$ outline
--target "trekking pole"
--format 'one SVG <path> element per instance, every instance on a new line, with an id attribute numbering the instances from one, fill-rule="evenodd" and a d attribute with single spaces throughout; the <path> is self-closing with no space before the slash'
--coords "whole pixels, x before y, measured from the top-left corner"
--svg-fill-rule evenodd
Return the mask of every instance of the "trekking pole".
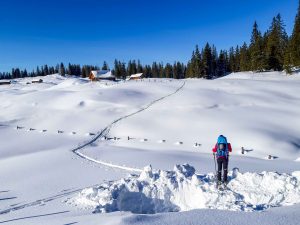
<path id="1" fill-rule="evenodd" d="M 213 155 L 214 156 L 214 160 L 215 172 L 215 179 L 217 175 L 216 161 L 216 158 L 214 153 Z"/>

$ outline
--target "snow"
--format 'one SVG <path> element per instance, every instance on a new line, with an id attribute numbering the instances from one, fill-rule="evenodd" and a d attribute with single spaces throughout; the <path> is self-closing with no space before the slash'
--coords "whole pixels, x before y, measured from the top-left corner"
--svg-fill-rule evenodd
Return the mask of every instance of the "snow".
<path id="1" fill-rule="evenodd" d="M 257 74 L 249 72 L 231 74 L 220 79 L 210 80 L 188 79 L 184 80 L 162 79 L 146 79 L 136 82 L 90 82 L 86 79 L 55 75 L 33 78 L 16 79 L 11 85 L 0 86 L 0 100 L 1 104 L 0 119 L 0 175 L 1 179 L 0 206 L 1 223 L 18 224 L 184 224 L 229 224 L 296 224 L 299 219 L 299 194 L 300 122 L 297 118 L 300 112 L 299 91 L 300 78 L 299 74 L 287 76 L 283 73 L 274 72 Z M 214 165 L 211 150 L 219 134 L 224 134 L 232 144 L 233 150 L 229 164 L 230 170 L 237 166 L 241 171 L 229 183 L 228 199 L 225 194 L 217 200 L 217 195 L 213 182 Z M 110 203 L 104 207 L 98 200 L 108 201 L 111 197 L 112 184 L 115 184 L 116 192 L 127 190 L 127 201 L 139 202 L 129 190 L 139 183 L 145 188 L 139 193 L 156 195 L 159 208 L 147 205 L 145 212 L 166 212 L 152 215 L 137 215 L 132 213 L 140 208 L 135 204 L 124 204 L 120 207 Z M 187 175 L 179 170 L 187 163 L 194 166 L 195 174 Z M 171 184 L 178 183 L 182 191 L 177 193 Z M 30 81 L 43 79 L 43 83 L 34 84 Z M 155 192 L 155 186 L 165 187 L 160 191 Z M 93 213 L 102 211 L 113 211 L 113 213 Z M 245 154 L 241 155 L 241 147 L 245 148 Z M 241 197 L 240 205 L 234 202 Z M 146 202 L 153 202 L 151 196 Z M 142 169 L 151 164 L 152 168 Z M 173 169 L 173 165 L 183 165 Z M 273 160 L 267 159 L 270 154 Z"/>
<path id="2" fill-rule="evenodd" d="M 268 208 L 295 204 L 300 202 L 300 179 L 299 175 L 300 171 L 295 172 L 291 175 L 271 172 L 253 173 L 240 173 L 237 168 L 229 174 L 229 179 L 228 190 L 224 191 L 219 191 L 216 187 L 215 182 L 215 178 L 213 174 L 201 175 L 196 175 L 193 167 L 189 165 L 176 165 L 172 171 L 153 171 L 152 166 L 146 166 L 140 175 L 132 175 L 128 178 L 113 182 L 106 183 L 96 187 L 84 189 L 75 198 L 68 201 L 71 204 L 81 207 L 94 208 L 94 212 L 103 212 L 126 211 L 142 214 L 149 214 L 167 212 L 187 211 L 195 209 L 213 209 L 239 211 L 256 211 L 263 210 Z"/>

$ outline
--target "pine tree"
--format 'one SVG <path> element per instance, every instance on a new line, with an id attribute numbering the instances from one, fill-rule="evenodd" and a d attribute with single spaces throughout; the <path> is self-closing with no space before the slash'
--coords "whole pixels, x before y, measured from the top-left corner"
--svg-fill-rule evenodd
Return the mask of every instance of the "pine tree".
<path id="1" fill-rule="evenodd" d="M 65 76 L 66 73 L 64 64 L 62 63 L 61 62 L 59 72 L 61 76 Z M 37 74 L 38 72 L 38 67 L 37 69 Z"/>
<path id="2" fill-rule="evenodd" d="M 121 76 L 121 65 L 120 61 L 117 61 L 117 59 L 115 59 L 114 64 L 114 75 L 118 78 L 122 77 Z"/>
<path id="3" fill-rule="evenodd" d="M 229 51 L 229 68 L 230 72 L 235 72 L 236 68 L 236 64 L 235 55 L 234 49 L 232 46 Z"/>
<path id="4" fill-rule="evenodd" d="M 190 78 L 194 77 L 195 60 L 195 53 L 193 50 L 191 59 L 187 64 L 187 78 Z"/>
<path id="5" fill-rule="evenodd" d="M 132 74 L 136 74 L 137 72 L 137 64 L 135 60 L 133 60 L 132 63 Z"/>
<path id="6" fill-rule="evenodd" d="M 222 76 L 226 74 L 226 53 L 222 50 L 221 50 L 218 58 L 217 67 L 217 75 L 218 77 Z"/>
<path id="7" fill-rule="evenodd" d="M 212 50 L 209 44 L 210 43 L 207 43 L 203 51 L 203 57 L 202 61 L 204 68 L 203 78 L 210 79 L 212 75 L 212 67 L 213 63 Z"/>
<path id="8" fill-rule="evenodd" d="M 54 69 L 54 74 L 60 73 L 59 72 L 59 64 L 56 64 L 55 68 Z"/>
<path id="9" fill-rule="evenodd" d="M 103 64 L 102 68 L 100 69 L 105 70 L 109 70 L 109 67 L 106 61 L 104 61 Z"/>
<path id="10" fill-rule="evenodd" d="M 269 69 L 280 71 L 283 69 L 284 61 L 284 57 L 288 42 L 288 37 L 285 30 L 283 22 L 279 13 L 276 17 L 274 17 L 270 28 L 267 37 L 267 42 L 266 51 Z"/>
<path id="11" fill-rule="evenodd" d="M 240 70 L 240 50 L 239 46 L 236 46 L 235 53 L 235 72 L 239 72 Z"/>
<path id="12" fill-rule="evenodd" d="M 161 78 L 165 78 L 165 74 L 164 67 L 162 63 L 159 63 L 158 68 L 158 72 L 159 70 L 158 75 L 159 73 L 158 77 Z"/>
<path id="13" fill-rule="evenodd" d="M 290 44 L 289 46 L 285 53 L 284 62 L 284 68 L 287 74 L 292 74 L 292 67 L 295 65 L 292 57 L 292 53 L 291 51 Z"/>
<path id="14" fill-rule="evenodd" d="M 247 44 L 244 42 L 243 46 L 240 49 L 240 71 L 249 71 L 251 66 L 251 61 L 250 63 L 251 59 L 250 52 L 249 52 Z"/>
<path id="15" fill-rule="evenodd" d="M 143 66 L 141 64 L 140 60 L 138 60 L 137 67 L 137 73 L 143 73 Z"/>
<path id="16" fill-rule="evenodd" d="M 179 62 L 175 62 L 173 66 L 173 75 L 174 73 L 173 77 L 176 79 L 182 79 L 184 76 L 184 72 L 183 65 Z"/>
<path id="17" fill-rule="evenodd" d="M 150 78 L 152 76 L 151 73 L 151 66 L 147 65 L 145 65 L 143 69 L 143 72 L 146 78 Z"/>
<path id="18" fill-rule="evenodd" d="M 22 77 L 28 77 L 28 73 L 26 69 L 23 71 L 23 73 Z"/>
<path id="19" fill-rule="evenodd" d="M 198 45 L 196 45 L 196 47 L 194 55 L 194 62 L 192 62 L 193 66 L 193 75 L 199 78 L 200 77 L 202 77 L 202 72 L 203 68 L 201 59 L 201 55 Z"/>
<path id="20" fill-rule="evenodd" d="M 156 62 L 153 62 L 151 70 L 151 77 L 154 78 L 158 78 L 159 77 L 159 73 L 158 66 Z"/>
<path id="21" fill-rule="evenodd" d="M 86 66 L 82 66 L 81 76 L 82 78 L 86 78 L 88 75 L 87 71 L 87 67 Z"/>
<path id="22" fill-rule="evenodd" d="M 217 65 L 218 55 L 216 47 L 213 45 L 212 48 L 212 76 L 216 76 L 217 69 Z"/>
<path id="23" fill-rule="evenodd" d="M 49 72 L 48 65 L 45 65 L 44 68 L 43 75 L 45 76 L 51 74 Z"/>
<path id="24" fill-rule="evenodd" d="M 165 67 L 165 72 L 166 78 L 173 78 L 173 72 L 172 65 L 168 63 L 167 63 Z"/>
<path id="25" fill-rule="evenodd" d="M 286 60 L 290 61 L 291 65 L 291 66 L 295 66 L 299 67 L 300 65 L 300 2 L 299 0 L 299 4 L 294 26 L 292 34 L 290 39 L 288 51 L 289 51 L 286 56 Z"/>
<path id="26" fill-rule="evenodd" d="M 249 49 L 251 58 L 251 70 L 254 71 L 263 71 L 265 68 L 265 58 L 263 44 L 263 38 L 260 31 L 258 30 L 258 26 L 256 22 L 256 20 L 253 26 L 253 28 L 250 47 Z"/>

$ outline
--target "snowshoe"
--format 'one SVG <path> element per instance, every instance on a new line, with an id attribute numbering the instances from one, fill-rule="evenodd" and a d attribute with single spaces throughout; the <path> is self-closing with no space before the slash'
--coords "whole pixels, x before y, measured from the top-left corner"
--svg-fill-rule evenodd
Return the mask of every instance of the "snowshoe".
<path id="1" fill-rule="evenodd" d="M 216 187 L 218 190 L 223 190 L 224 189 L 223 185 L 221 181 L 218 181 Z"/>

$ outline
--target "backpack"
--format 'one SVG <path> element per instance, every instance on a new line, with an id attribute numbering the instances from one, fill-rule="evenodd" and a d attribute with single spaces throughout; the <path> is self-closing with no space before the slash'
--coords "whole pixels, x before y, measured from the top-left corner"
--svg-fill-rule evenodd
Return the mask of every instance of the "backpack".
<path id="1" fill-rule="evenodd" d="M 218 137 L 217 144 L 217 157 L 220 158 L 218 157 L 223 157 L 227 158 L 228 156 L 228 145 L 227 138 L 225 136 L 221 135 Z"/>

